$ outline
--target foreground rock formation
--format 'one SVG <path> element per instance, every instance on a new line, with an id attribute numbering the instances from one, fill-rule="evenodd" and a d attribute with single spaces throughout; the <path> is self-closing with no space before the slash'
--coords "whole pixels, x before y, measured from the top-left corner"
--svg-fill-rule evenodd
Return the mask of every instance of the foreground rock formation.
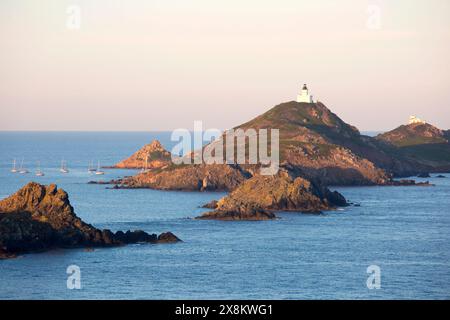
<path id="1" fill-rule="evenodd" d="M 146 145 L 132 155 L 128 158 L 118 163 L 111 167 L 112 168 L 140 169 L 146 169 L 161 168 L 166 166 L 171 163 L 171 156 L 170 152 L 165 149 L 158 140 L 153 140 L 151 143 Z"/>
<path id="2" fill-rule="evenodd" d="M 163 243 L 181 241 L 171 233 L 166 233 L 159 236 L 155 234 L 149 234 L 141 230 L 114 233 L 109 230 L 100 230 L 82 221 L 75 213 L 69 201 L 68 194 L 54 185 L 44 186 L 34 182 L 30 182 L 10 197 L 0 201 L 0 256 L 10 257 L 15 254 L 47 250 L 53 248 L 94 247 L 115 246 L 137 242 L 158 243 Z"/>
<path id="3" fill-rule="evenodd" d="M 266 220 L 276 218 L 274 211 L 282 211 L 317 212 L 334 209 L 339 206 L 346 206 L 347 203 L 344 197 L 337 192 L 331 192 L 328 188 L 315 185 L 309 181 L 300 177 L 292 177 L 287 171 L 283 171 L 274 176 L 268 176 L 256 175 L 244 182 L 227 196 L 206 206 L 216 210 L 204 214 L 197 219 L 240 220 Z"/>

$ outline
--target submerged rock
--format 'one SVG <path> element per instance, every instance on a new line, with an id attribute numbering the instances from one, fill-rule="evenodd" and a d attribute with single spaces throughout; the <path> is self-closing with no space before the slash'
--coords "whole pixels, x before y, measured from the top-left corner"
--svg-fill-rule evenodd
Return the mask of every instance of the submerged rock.
<path id="1" fill-rule="evenodd" d="M 69 201 L 68 194 L 54 185 L 44 186 L 34 182 L 30 182 L 10 197 L 0 201 L 0 240 L 1 256 L 25 252 L 43 251 L 54 248 L 113 246 L 140 242 L 159 243 L 157 234 L 149 234 L 143 231 L 129 231 L 125 232 L 119 231 L 114 233 L 109 230 L 100 230 L 82 221 L 75 213 Z"/>
<path id="2" fill-rule="evenodd" d="M 301 177 L 291 177 L 288 172 L 283 171 L 274 176 L 267 176 L 257 175 L 247 180 L 227 196 L 219 200 L 215 205 L 215 210 L 204 214 L 197 219 L 241 220 L 264 220 L 277 218 L 272 211 L 287 211 L 318 212 L 333 209 L 339 206 L 346 206 L 347 202 L 343 196 L 337 192 L 332 192 L 328 188 L 319 186 Z M 211 203 L 211 207 L 215 204 Z"/>

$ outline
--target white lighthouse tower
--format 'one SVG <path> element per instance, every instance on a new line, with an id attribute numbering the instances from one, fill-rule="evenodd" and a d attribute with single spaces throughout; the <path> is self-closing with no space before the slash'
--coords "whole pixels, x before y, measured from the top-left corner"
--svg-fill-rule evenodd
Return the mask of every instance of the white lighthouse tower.
<path id="1" fill-rule="evenodd" d="M 313 103 L 313 100 L 312 95 L 310 95 L 307 87 L 306 84 L 304 84 L 301 90 L 300 94 L 297 95 L 297 102 L 302 103 Z"/>

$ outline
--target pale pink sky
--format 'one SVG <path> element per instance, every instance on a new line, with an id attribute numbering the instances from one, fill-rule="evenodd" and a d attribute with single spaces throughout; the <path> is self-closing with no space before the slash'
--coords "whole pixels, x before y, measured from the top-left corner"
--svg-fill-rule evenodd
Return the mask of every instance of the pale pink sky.
<path id="1" fill-rule="evenodd" d="M 306 82 L 316 97 L 347 122 L 363 130 L 387 130 L 406 122 L 409 115 L 414 114 L 441 128 L 450 128 L 450 0 L 398 0 L 394 1 L 332 0 L 309 1 L 291 0 L 143 0 L 139 1 L 101 0 L 70 1 L 1 0 L 0 5 L 0 130 L 171 130 L 177 128 L 192 129 L 194 120 L 203 120 L 205 127 L 229 128 L 244 122 L 282 102 L 294 100 L 301 85 Z M 81 10 L 80 30 L 68 29 L 66 8 L 77 4 Z M 372 11 L 373 5 L 380 7 L 380 28 L 374 28 Z"/>

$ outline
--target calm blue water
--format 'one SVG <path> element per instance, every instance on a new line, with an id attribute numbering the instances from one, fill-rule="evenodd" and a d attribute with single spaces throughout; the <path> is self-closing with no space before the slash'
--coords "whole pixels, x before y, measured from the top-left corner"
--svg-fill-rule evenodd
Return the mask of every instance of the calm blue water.
<path id="1" fill-rule="evenodd" d="M 90 160 L 100 160 L 102 165 L 110 165 L 124 158 L 154 138 L 158 138 L 170 149 L 169 133 L 0 133 L 0 198 L 6 197 L 31 180 L 47 184 L 53 182 L 68 191 L 73 206 L 81 218 L 97 227 L 115 230 L 138 229 L 158 233 L 170 230 L 183 239 L 183 243 L 168 245 L 133 245 L 87 252 L 81 249 L 56 251 L 25 255 L 15 259 L 0 261 L 0 299 L 7 299 L 183 299 L 336 299 L 442 299 L 450 297 L 450 174 L 447 179 L 431 178 L 436 187 L 382 187 L 338 188 L 348 199 L 362 205 L 320 215 L 280 214 L 282 219 L 276 221 L 242 222 L 199 221 L 188 219 L 201 213 L 199 206 L 211 200 L 220 198 L 224 193 L 193 193 L 146 190 L 107 190 L 103 185 L 87 185 L 88 180 L 97 179 L 86 172 Z M 13 158 L 23 158 L 27 168 L 32 171 L 39 160 L 46 177 L 13 174 L 9 172 Z M 81 268 L 81 290 L 69 290 L 66 286 L 66 267 L 73 264 Z M 366 268 L 373 263 L 381 268 L 381 289 L 368 290 Z M 109 170 L 103 180 L 134 173 L 127 170 Z M 59 174 L 58 168 L 63 157 L 67 161 L 70 171 L 68 175 Z"/>

